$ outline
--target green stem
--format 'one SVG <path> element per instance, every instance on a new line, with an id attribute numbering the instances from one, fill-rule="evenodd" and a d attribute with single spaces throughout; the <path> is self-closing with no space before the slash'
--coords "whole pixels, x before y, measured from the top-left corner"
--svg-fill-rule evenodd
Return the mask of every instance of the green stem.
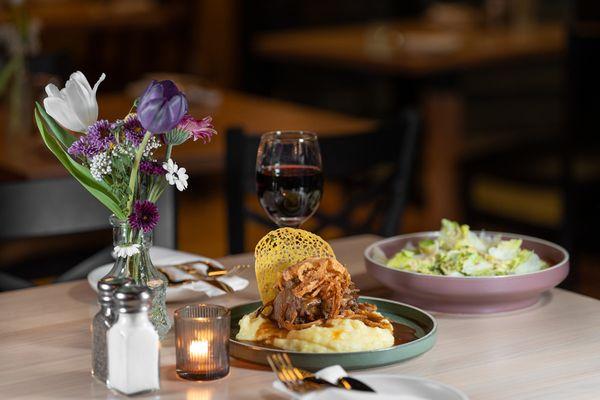
<path id="1" fill-rule="evenodd" d="M 20 65 L 20 60 L 18 56 L 13 56 L 9 62 L 4 66 L 0 72 L 0 97 L 9 85 L 12 78 L 17 72 Z"/>
<path id="2" fill-rule="evenodd" d="M 137 238 L 138 239 L 133 242 L 140 245 L 140 249 L 138 254 L 134 255 L 133 265 L 133 269 L 135 274 L 135 279 L 137 284 L 141 283 L 140 269 L 141 259 L 141 255 L 143 244 L 143 234 L 141 230 L 137 231 L 138 230 L 134 230 L 133 233 Z"/>
<path id="3" fill-rule="evenodd" d="M 139 284 L 141 280 L 140 277 L 140 255 L 142 250 L 143 242 L 142 232 L 127 226 L 126 231 L 127 242 L 126 245 L 139 244 L 140 246 L 140 253 L 136 254 L 132 256 L 127 256 L 125 263 L 126 263 L 126 268 L 128 269 L 130 277 L 133 279 L 135 284 Z"/>
<path id="4" fill-rule="evenodd" d="M 152 202 L 156 202 L 157 201 L 160 194 L 160 189 L 157 184 L 153 184 L 153 185 L 148 195 L 148 200 Z"/>
<path id="5" fill-rule="evenodd" d="M 130 109 L 127 114 L 127 115 L 131 114 L 135 107 L 136 107 L 135 105 L 135 101 L 130 108 Z"/>
<path id="6" fill-rule="evenodd" d="M 172 144 L 168 144 L 167 146 L 165 158 L 165 161 L 168 161 L 171 157 L 172 148 Z"/>
<path id="7" fill-rule="evenodd" d="M 24 62 L 24 54 L 20 53 L 14 57 L 17 60 L 17 64 L 10 90 L 10 118 L 9 122 L 10 132 L 14 134 L 23 134 L 22 130 L 24 129 L 23 122 L 23 100 L 25 80 L 26 79 L 25 74 L 26 74 Z"/>
<path id="8" fill-rule="evenodd" d="M 135 158 L 130 177 L 129 185 L 130 195 L 130 199 L 128 205 L 128 214 L 130 214 L 132 209 L 133 202 L 135 197 L 135 190 L 137 181 L 139 165 L 144 151 L 147 144 L 151 136 L 151 132 L 147 131 L 139 147 Z"/>

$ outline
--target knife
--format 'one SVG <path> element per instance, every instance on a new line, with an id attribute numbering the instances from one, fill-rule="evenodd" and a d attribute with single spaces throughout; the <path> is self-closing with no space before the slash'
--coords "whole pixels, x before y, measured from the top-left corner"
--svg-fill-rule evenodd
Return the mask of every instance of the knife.
<path id="1" fill-rule="evenodd" d="M 312 375 L 302 379 L 305 381 L 320 384 L 331 386 L 348 390 L 353 390 L 369 392 L 376 392 L 371 387 L 359 380 L 348 376 L 339 378 L 335 384 Z"/>

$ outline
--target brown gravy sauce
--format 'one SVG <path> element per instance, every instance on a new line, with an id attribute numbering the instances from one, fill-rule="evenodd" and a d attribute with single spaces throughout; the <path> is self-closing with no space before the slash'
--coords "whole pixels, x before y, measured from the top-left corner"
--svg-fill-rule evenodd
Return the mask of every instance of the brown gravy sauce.
<path id="1" fill-rule="evenodd" d="M 257 338 L 262 342 L 272 343 L 274 339 L 279 338 L 283 338 L 287 337 L 288 333 L 286 329 L 279 328 L 273 321 L 267 320 L 261 324 L 256 333 Z"/>
<path id="2" fill-rule="evenodd" d="M 407 343 L 418 339 L 416 334 L 416 330 L 408 326 L 394 321 L 390 321 L 393 328 L 394 346 Z"/>

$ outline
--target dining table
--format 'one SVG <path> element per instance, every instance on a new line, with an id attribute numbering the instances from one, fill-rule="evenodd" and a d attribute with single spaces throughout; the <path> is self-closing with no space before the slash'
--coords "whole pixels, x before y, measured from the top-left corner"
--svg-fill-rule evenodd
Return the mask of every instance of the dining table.
<path id="1" fill-rule="evenodd" d="M 544 293 L 537 305 L 518 311 L 486 315 L 457 315 L 432 313 L 437 321 L 438 339 L 433 348 L 421 356 L 393 365 L 363 371 L 359 373 L 407 375 L 429 378 L 456 387 L 474 400 L 539 399 L 597 399 L 600 392 L 600 301 L 565 290 L 556 288 Z M 0 293 L 0 399 L 106 399 L 119 398 L 91 376 L 91 319 L 98 309 L 95 293 L 85 280 L 70 282 Z M 222 399 L 277 399 L 286 398 L 272 387 L 275 376 L 268 368 L 232 358 L 230 372 L 225 378 L 209 382 L 187 381 L 179 378 L 175 371 L 175 352 L 174 335 L 171 331 L 161 345 L 160 365 L 161 391 L 140 398 L 203 400 Z M 393 293 L 366 273 L 363 254 L 365 248 L 380 237 L 373 235 L 358 235 L 330 241 L 336 256 L 348 269 L 362 294 L 393 299 Z M 251 282 L 245 290 L 211 299 L 197 298 L 197 302 L 207 302 L 230 307 L 257 300 L 258 294 L 254 273 L 250 268 L 242 274 Z M 220 259 L 226 267 L 253 262 L 253 254 L 238 254 Z M 168 304 L 170 312 L 184 304 Z"/>
<path id="2" fill-rule="evenodd" d="M 185 14 L 185 8 L 180 4 L 176 3 L 165 5 L 152 1 L 143 0 L 112 2 L 109 7 L 105 2 L 98 2 L 63 0 L 59 6 L 53 1 L 42 1 L 28 2 L 24 4 L 29 17 L 39 22 L 43 29 L 64 28 L 84 28 L 89 29 L 130 27 L 151 27 L 157 29 L 164 28 L 176 22 Z M 12 10 L 8 7 L 3 7 L 0 11 L 0 23 L 5 23 L 14 18 Z"/>
<path id="3" fill-rule="evenodd" d="M 526 27 L 492 26 L 476 23 L 463 26 L 448 26 L 423 18 L 407 18 L 409 19 L 378 21 L 329 27 L 319 27 L 268 32 L 259 34 L 253 39 L 253 53 L 262 58 L 282 62 L 299 62 L 304 64 L 334 66 L 344 69 L 405 76 L 416 78 L 450 73 L 518 59 L 561 54 L 565 48 L 565 29 L 560 23 L 552 22 L 533 23 Z"/>

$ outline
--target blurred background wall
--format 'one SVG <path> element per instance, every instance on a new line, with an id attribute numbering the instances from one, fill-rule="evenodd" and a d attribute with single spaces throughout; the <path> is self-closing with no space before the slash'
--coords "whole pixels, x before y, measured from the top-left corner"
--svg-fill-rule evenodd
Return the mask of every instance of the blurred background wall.
<path id="1" fill-rule="evenodd" d="M 169 76 L 195 89 L 202 101 L 221 105 L 201 108 L 238 124 L 231 114 L 260 127 L 287 123 L 282 114 L 325 116 L 385 124 L 407 108 L 417 110 L 422 124 L 400 231 L 437 229 L 441 217 L 454 218 L 480 228 L 526 232 L 560 242 L 572 251 L 577 267 L 570 284 L 583 292 L 595 294 L 598 273 L 594 229 L 599 222 L 597 201 L 599 164 L 597 150 L 599 11 L 597 1 L 537 0 L 408 1 L 276 0 L 17 0 L 4 2 L 0 13 L 2 48 L 0 53 L 3 141 L 0 175 L 2 183 L 47 179 L 53 174 L 34 174 L 33 164 L 47 172 L 54 161 L 45 155 L 31 124 L 30 104 L 43 96 L 43 85 L 50 80 L 62 83 L 72 71 L 80 69 L 93 81 L 104 71 L 109 78 L 101 86 L 100 112 L 115 113 L 114 101 L 126 103 L 135 97 L 135 82 L 150 76 Z M 212 155 L 221 168 L 199 168 L 193 175 L 192 189 L 178 196 L 178 247 L 210 256 L 223 256 L 228 250 L 224 141 Z M 0 242 L 0 267 L 43 282 L 66 265 L 88 255 L 110 241 L 110 233 L 103 229 L 73 236 L 27 238 Z M 334 212 L 344 201 L 344 183 L 327 182 L 322 208 Z M 249 224 L 244 248 L 248 251 L 267 228 Z M 319 119 L 308 119 L 305 128 L 329 130 Z M 7 74 L 16 59 L 22 61 L 19 74 Z M 323 233 L 330 238 L 345 233 L 335 229 Z M 257 207 L 252 194 L 246 199 L 250 207 Z M 220 126 L 222 137 L 233 126 Z M 35 157 L 31 163 L 14 160 Z"/>

